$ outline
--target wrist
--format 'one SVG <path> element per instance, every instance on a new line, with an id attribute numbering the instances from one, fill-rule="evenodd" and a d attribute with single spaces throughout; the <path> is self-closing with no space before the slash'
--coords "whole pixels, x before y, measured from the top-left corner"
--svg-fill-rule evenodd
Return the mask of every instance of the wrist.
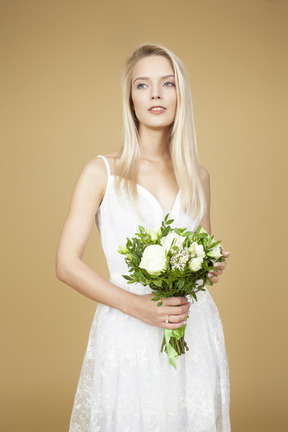
<path id="1" fill-rule="evenodd" d="M 139 298 L 139 295 L 130 292 L 125 290 L 124 290 L 123 294 L 119 300 L 119 302 L 117 306 L 116 307 L 122 312 L 128 315 L 135 317 L 137 316 L 137 306 Z"/>

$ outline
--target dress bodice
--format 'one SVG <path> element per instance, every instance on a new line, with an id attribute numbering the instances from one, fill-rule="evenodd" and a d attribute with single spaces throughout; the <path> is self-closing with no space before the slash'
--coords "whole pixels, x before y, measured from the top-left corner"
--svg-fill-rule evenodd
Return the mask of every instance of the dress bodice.
<path id="1" fill-rule="evenodd" d="M 108 177 L 106 189 L 104 197 L 96 215 L 96 221 L 100 234 L 103 250 L 106 257 L 109 270 L 111 277 L 128 274 L 128 269 L 123 255 L 119 254 L 117 251 L 120 245 L 125 246 L 128 238 L 134 237 L 140 225 L 150 230 L 158 230 L 165 216 L 163 209 L 154 195 L 142 186 L 137 185 L 138 199 L 138 209 L 128 196 L 122 183 L 118 194 L 115 187 L 116 176 L 112 175 L 110 169 L 107 159 L 103 156 L 98 156 L 103 158 L 106 165 Z M 184 212 L 181 203 L 181 191 L 179 191 L 169 214 L 169 218 L 174 219 L 172 226 L 176 226 L 180 228 L 186 227 L 189 231 L 197 228 L 198 221 L 192 218 L 190 214 Z"/>

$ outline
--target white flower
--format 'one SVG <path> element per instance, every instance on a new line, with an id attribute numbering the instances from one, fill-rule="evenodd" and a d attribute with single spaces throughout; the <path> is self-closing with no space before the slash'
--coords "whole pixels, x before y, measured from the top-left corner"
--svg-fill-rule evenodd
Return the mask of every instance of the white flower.
<path id="1" fill-rule="evenodd" d="M 139 267 L 145 269 L 149 273 L 153 275 L 160 275 L 164 271 L 165 271 L 167 267 L 166 252 L 164 247 L 159 245 L 151 245 L 146 247 L 143 253 L 141 261 Z"/>
<path id="2" fill-rule="evenodd" d="M 195 272 L 201 269 L 203 261 L 203 259 L 199 257 L 196 257 L 191 260 L 189 264 L 189 269 L 193 272 Z"/>
<path id="3" fill-rule="evenodd" d="M 190 246 L 188 250 L 192 257 L 196 257 L 195 256 L 202 259 L 202 261 L 205 257 L 205 252 L 203 246 L 204 245 L 200 245 L 196 242 L 193 242 L 191 246 Z"/>
<path id="4" fill-rule="evenodd" d="M 170 260 L 172 270 L 179 269 L 177 270 L 184 271 L 185 269 L 186 264 L 190 257 L 187 248 L 186 248 L 179 250 L 179 249 L 176 251 L 173 250 L 171 259 Z"/>
<path id="5" fill-rule="evenodd" d="M 183 247 L 183 242 L 185 241 L 185 237 L 181 236 L 174 232 L 170 232 L 169 234 L 161 239 L 161 244 L 167 251 L 171 248 L 171 244 L 175 238 L 174 245 L 172 246 L 176 246 L 180 249 L 184 248 Z"/>
<path id="6" fill-rule="evenodd" d="M 156 231 L 154 230 L 150 230 L 152 231 L 147 231 L 147 233 L 150 237 L 152 241 L 156 241 L 158 237 Z"/>
<path id="7" fill-rule="evenodd" d="M 207 252 L 207 255 L 212 258 L 217 259 L 221 257 L 222 256 L 221 249 L 221 244 L 219 244 L 217 245 L 210 250 L 212 251 Z"/>

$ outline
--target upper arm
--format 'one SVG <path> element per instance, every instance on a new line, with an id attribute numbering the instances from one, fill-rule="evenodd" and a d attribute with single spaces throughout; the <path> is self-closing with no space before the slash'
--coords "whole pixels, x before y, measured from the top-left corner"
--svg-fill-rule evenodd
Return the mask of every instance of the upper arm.
<path id="1" fill-rule="evenodd" d="M 205 167 L 201 166 L 200 167 L 200 174 L 204 192 L 206 207 L 205 212 L 200 223 L 201 226 L 210 234 L 211 234 L 211 229 L 210 210 L 210 203 L 211 199 L 210 184 L 210 177 L 209 173 Z"/>
<path id="2" fill-rule="evenodd" d="M 57 252 L 57 262 L 64 262 L 70 258 L 77 257 L 82 258 L 83 253 L 94 221 L 96 213 L 104 195 L 107 181 L 107 174 L 106 169 L 102 160 L 98 158 L 87 163 L 82 170 L 73 192 L 69 211 L 61 234 Z"/>

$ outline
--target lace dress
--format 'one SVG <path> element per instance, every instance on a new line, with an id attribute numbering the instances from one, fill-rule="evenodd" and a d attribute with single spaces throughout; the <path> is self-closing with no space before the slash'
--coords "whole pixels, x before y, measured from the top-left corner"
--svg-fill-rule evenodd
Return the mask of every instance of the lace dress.
<path id="1" fill-rule="evenodd" d="M 98 304 L 92 325 L 76 393 L 71 418 L 69 432 L 166 432 L 170 430 L 177 432 L 230 432 L 229 408 L 230 402 L 228 363 L 222 325 L 217 308 L 208 290 L 198 293 L 198 302 L 192 303 L 186 331 L 185 337 L 190 351 L 179 357 L 176 371 L 170 364 L 166 353 L 159 353 L 163 336 L 163 329 L 148 325 L 111 307 Z M 124 257 L 117 252 L 119 245 L 125 245 L 127 237 L 133 237 L 140 224 L 150 229 L 159 229 L 164 215 L 162 209 L 156 198 L 142 186 L 138 185 L 139 201 L 139 215 L 131 202 L 126 199 L 124 188 L 118 196 L 115 191 L 115 178 L 111 173 L 106 157 L 101 156 L 105 162 L 108 172 L 108 181 L 105 195 L 96 216 L 96 220 L 110 273 L 110 281 L 124 289 L 129 290 L 140 295 L 149 293 L 150 289 L 141 285 L 127 285 L 122 275 L 128 273 Z M 198 223 L 181 210 L 179 192 L 170 213 L 176 226 L 195 230 Z"/>

